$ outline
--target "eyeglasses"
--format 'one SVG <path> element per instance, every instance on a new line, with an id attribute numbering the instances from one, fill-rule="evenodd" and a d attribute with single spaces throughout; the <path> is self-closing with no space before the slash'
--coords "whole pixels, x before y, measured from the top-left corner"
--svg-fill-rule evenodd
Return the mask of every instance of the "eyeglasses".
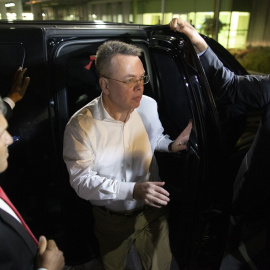
<path id="1" fill-rule="evenodd" d="M 150 79 L 150 76 L 148 75 L 143 76 L 138 79 L 132 78 L 129 79 L 125 81 L 119 80 L 112 78 L 102 75 L 101 75 L 102 77 L 113 80 L 126 84 L 129 87 L 133 87 L 138 83 L 145 85 L 145 84 L 149 83 Z"/>

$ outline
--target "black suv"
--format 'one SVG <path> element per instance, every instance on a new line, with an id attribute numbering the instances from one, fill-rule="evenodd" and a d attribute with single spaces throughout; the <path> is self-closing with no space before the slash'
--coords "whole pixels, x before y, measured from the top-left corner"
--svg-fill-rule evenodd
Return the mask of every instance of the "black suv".
<path id="1" fill-rule="evenodd" d="M 155 152 L 159 164 L 161 177 L 166 183 L 166 188 L 170 193 L 170 216 L 169 220 L 172 252 L 180 269 L 218 269 L 224 248 L 228 226 L 232 186 L 239 165 L 252 140 L 253 133 L 246 133 L 247 115 L 232 107 L 220 106 L 218 100 L 214 100 L 205 75 L 198 58 L 189 40 L 184 35 L 170 31 L 168 26 L 146 26 L 129 24 L 48 22 L 0 22 L 1 96 L 5 96 L 10 88 L 11 78 L 19 66 L 28 67 L 27 75 L 32 78 L 24 99 L 16 104 L 13 115 L 9 122 L 9 131 L 14 138 L 14 142 L 10 147 L 9 169 L 1 176 L 1 184 L 24 217 L 36 236 L 42 234 L 55 239 L 60 248 L 64 251 L 67 264 L 74 265 L 83 263 L 98 257 L 98 246 L 93 233 L 93 220 L 90 203 L 79 198 L 69 184 L 69 178 L 62 156 L 63 132 L 66 124 L 73 113 L 100 94 L 100 89 L 95 69 L 95 53 L 100 44 L 109 39 L 119 40 L 137 45 L 143 50 L 142 60 L 146 73 L 151 76 L 150 84 L 145 85 L 145 94 L 154 98 L 158 104 L 160 118 L 166 132 L 173 140 L 193 118 L 193 129 L 188 146 L 188 150 L 179 154 Z M 238 74 L 246 74 L 246 72 L 225 49 L 213 40 L 205 37 L 210 46 L 224 61 L 225 65 Z M 240 147 L 236 142 L 243 134 L 248 134 Z"/>

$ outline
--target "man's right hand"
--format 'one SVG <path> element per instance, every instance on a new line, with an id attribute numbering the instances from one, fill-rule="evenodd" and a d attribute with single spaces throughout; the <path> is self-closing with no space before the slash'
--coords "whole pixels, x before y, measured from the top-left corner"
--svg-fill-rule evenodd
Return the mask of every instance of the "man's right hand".
<path id="1" fill-rule="evenodd" d="M 189 24 L 189 23 L 178 18 L 173 18 L 169 24 L 171 30 L 177 31 L 186 34 L 191 41 L 197 53 L 198 53 L 202 52 L 206 50 L 208 46 L 204 39 L 203 39 L 193 26 Z"/>
<path id="2" fill-rule="evenodd" d="M 170 200 L 169 198 L 169 194 L 163 187 L 165 184 L 165 182 L 144 182 L 142 183 L 136 183 L 134 187 L 133 195 L 134 199 L 143 202 L 143 203 L 153 207 L 160 208 L 163 206 L 167 205 Z"/>
<path id="3" fill-rule="evenodd" d="M 63 257 L 63 252 L 59 250 L 54 240 L 47 240 L 44 236 L 40 236 L 39 241 L 37 257 L 37 268 L 44 268 L 48 270 L 61 270 L 64 268 L 65 264 L 64 255 Z"/>

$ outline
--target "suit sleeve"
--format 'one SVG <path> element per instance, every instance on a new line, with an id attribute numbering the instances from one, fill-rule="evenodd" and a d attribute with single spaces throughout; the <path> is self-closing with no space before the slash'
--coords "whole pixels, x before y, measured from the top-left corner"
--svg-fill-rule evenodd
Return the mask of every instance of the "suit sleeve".
<path id="1" fill-rule="evenodd" d="M 222 103 L 229 104 L 238 104 L 247 106 L 255 109 L 259 109 L 263 108 L 269 104 L 270 100 L 270 76 L 257 76 L 253 75 L 241 76 L 236 75 L 231 71 L 225 67 L 212 50 L 208 47 L 206 51 L 200 58 L 202 64 L 209 82 L 212 91 L 215 97 L 222 101 Z"/>
<path id="2" fill-rule="evenodd" d="M 34 243 L 29 235 L 17 221 L 3 210 L 1 208 L 0 211 L 0 258 L 0 269 L 17 269 L 24 270 L 35 269 L 34 265 L 37 248 L 36 244 Z M 26 240 L 30 238 L 30 242 Z M 24 236 L 27 235 L 27 238 Z"/>

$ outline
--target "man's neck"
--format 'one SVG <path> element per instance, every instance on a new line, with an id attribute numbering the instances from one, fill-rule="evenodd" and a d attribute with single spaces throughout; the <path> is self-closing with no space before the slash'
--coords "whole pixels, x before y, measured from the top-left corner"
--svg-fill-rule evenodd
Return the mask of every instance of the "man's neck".
<path id="1" fill-rule="evenodd" d="M 107 98 L 103 96 L 103 100 L 102 98 L 104 108 L 111 117 L 117 121 L 120 121 L 125 123 L 129 118 L 130 113 L 134 110 L 130 110 L 121 112 L 115 109 L 114 108 L 110 103 L 108 99 L 105 99 Z"/>

